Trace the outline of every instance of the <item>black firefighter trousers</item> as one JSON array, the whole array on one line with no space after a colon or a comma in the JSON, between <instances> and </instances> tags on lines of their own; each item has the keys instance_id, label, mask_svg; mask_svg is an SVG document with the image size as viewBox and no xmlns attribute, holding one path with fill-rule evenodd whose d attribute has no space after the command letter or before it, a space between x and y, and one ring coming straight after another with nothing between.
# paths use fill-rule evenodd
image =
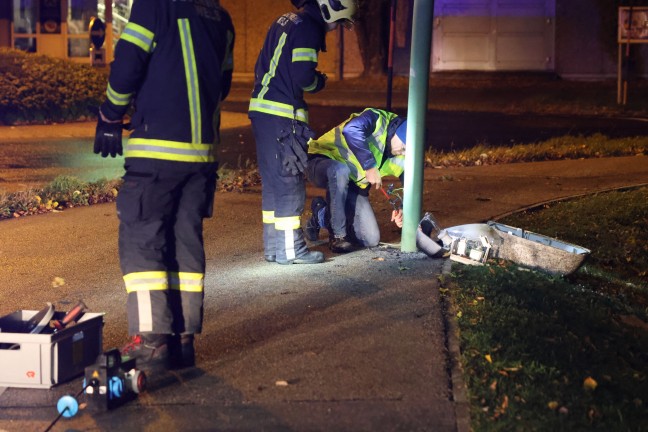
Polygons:
<instances>
[{"instance_id":1,"label":"black firefighter trousers","mask_svg":"<svg viewBox=\"0 0 648 432\"><path fill-rule=\"evenodd\" d=\"M305 205L305 180L303 174L293 175L282 173L281 152L281 145L278 141L278 137L282 136L282 131L291 130L291 119L272 115L256 114L251 120L256 143L257 161L262 181L262 206L264 253L266 257L273 256L280 262L288 262L302 256L308 252L304 238L300 219Z\"/></svg>"},{"instance_id":2,"label":"black firefighter trousers","mask_svg":"<svg viewBox=\"0 0 648 432\"><path fill-rule=\"evenodd\" d=\"M167 334L198 333L202 331L205 264L203 237L203 219L212 215L217 176L217 163L189 163L140 158L126 158L124 181L117 198L117 211L120 222L119 231L119 247L120 263L128 295L127 308L129 334L154 333Z\"/></svg>"}]
</instances>

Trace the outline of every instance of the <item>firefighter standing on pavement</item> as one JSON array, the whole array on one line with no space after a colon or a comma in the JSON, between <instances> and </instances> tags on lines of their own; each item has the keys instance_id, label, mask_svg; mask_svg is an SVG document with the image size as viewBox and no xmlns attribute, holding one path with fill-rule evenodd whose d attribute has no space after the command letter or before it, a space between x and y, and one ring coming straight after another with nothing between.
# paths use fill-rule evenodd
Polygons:
<instances>
[{"instance_id":1,"label":"firefighter standing on pavement","mask_svg":"<svg viewBox=\"0 0 648 432\"><path fill-rule=\"evenodd\" d=\"M293 5L303 8L296 13L287 13L278 18L270 27L255 66L255 80L249 111L256 143L258 164L262 180L262 204L264 255L267 261L282 264L306 264L323 262L324 258L322 252L308 251L300 225L300 217L303 211L305 198L305 182L302 174L306 164L306 140L301 131L307 130L308 114L303 92L316 93L325 87L326 76L317 70L318 53L325 50L325 32L335 30L338 25L351 25L356 8L354 0L293 0Z\"/></svg>"},{"instance_id":2,"label":"firefighter standing on pavement","mask_svg":"<svg viewBox=\"0 0 648 432\"><path fill-rule=\"evenodd\" d=\"M104 156L122 154L122 119L133 101L132 131L125 150L125 173L117 201L120 261L126 287L129 330L134 340L121 352L136 358L139 369L155 369L161 366L192 366L194 362L193 334L202 332L205 262L202 228L204 217L211 217L217 176L214 145L217 140L218 107L230 90L233 64L234 29L229 15L216 0L134 1L129 21L117 43L107 88L107 99L100 107L94 150Z\"/></svg>"}]
</instances>

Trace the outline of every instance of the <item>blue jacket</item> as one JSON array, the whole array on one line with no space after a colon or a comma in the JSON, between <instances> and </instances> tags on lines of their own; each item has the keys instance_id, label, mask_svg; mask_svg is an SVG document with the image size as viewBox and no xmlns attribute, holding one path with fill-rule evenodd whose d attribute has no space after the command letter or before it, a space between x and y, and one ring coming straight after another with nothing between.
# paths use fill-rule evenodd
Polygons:
<instances>
[{"instance_id":1,"label":"blue jacket","mask_svg":"<svg viewBox=\"0 0 648 432\"><path fill-rule=\"evenodd\" d=\"M219 106L230 90L233 66L234 29L229 15L216 0L139 0L134 2L129 21L122 33L115 49L115 59L111 66L106 99L101 108L103 115L112 120L123 118L133 101L136 108L131 122L133 129L125 151L125 157L136 157L188 162L214 162L213 146L215 139L214 118L218 113Z\"/></svg>"},{"instance_id":2,"label":"blue jacket","mask_svg":"<svg viewBox=\"0 0 648 432\"><path fill-rule=\"evenodd\" d=\"M367 188L370 184L366 179L366 170L375 168L379 170L381 177L388 176L403 178L405 157L391 154L389 145L398 127L404 120L394 113L374 108L367 108L360 113L355 113L339 125L317 139L309 141L308 150L309 155L322 155L346 164L350 171L350 180L362 189Z\"/></svg>"},{"instance_id":3,"label":"blue jacket","mask_svg":"<svg viewBox=\"0 0 648 432\"><path fill-rule=\"evenodd\" d=\"M249 116L253 117L261 113L296 119L308 123L307 105L304 99L304 92L316 93L325 87L325 75L317 70L319 51L326 51L325 43L326 25L315 3L308 4L297 13L289 12L279 17L270 27L255 66L255 81L249 108Z\"/></svg>"}]
</instances>

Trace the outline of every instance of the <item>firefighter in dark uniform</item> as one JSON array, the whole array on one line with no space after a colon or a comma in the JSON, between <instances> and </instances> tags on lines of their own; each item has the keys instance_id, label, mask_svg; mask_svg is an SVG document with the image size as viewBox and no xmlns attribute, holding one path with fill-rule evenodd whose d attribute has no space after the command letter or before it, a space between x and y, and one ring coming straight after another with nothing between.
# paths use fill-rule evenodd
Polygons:
<instances>
[{"instance_id":1,"label":"firefighter in dark uniform","mask_svg":"<svg viewBox=\"0 0 648 432\"><path fill-rule=\"evenodd\" d=\"M307 249L300 223L305 201L305 183L303 172L307 162L306 147L307 138L301 131L307 130L308 114L303 92L316 93L325 87L326 76L317 70L318 53L325 50L325 32L335 30L338 25L351 26L356 7L355 0L293 0L293 4L301 9L295 13L290 12L281 16L271 25L255 66L255 83L249 107L249 113L255 137L258 164L262 180L262 205L264 256L267 261L282 264L306 264L324 262L323 253ZM296 139L302 145L294 145ZM286 142L292 140L293 146Z\"/></svg>"},{"instance_id":2,"label":"firefighter in dark uniform","mask_svg":"<svg viewBox=\"0 0 648 432\"><path fill-rule=\"evenodd\" d=\"M203 219L211 216L217 177L214 146L218 138L219 103L229 94L233 65L234 28L229 13L220 6L218 0L134 1L129 21L117 42L107 88L107 99L100 107L94 150L104 156L122 154L122 119L133 101L132 132L125 148L125 175L117 199L117 209L119 220L119 256L127 293L127 310L131 343L122 350L122 354L137 358L138 367L154 369L163 366L192 366L195 361L192 336L202 330L205 266L203 235Z\"/></svg>"}]
</instances>

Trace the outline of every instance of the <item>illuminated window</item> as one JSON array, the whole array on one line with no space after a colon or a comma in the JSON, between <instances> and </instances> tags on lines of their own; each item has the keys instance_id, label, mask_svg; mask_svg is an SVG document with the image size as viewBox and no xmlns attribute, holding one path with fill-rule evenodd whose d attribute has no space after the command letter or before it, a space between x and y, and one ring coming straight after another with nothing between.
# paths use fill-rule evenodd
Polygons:
<instances>
[{"instance_id":1,"label":"illuminated window","mask_svg":"<svg viewBox=\"0 0 648 432\"><path fill-rule=\"evenodd\" d=\"M97 15L97 0L68 0L68 12L67 16L68 32L68 57L88 57L90 45L89 34L89 28L90 20Z\"/></svg>"},{"instance_id":2,"label":"illuminated window","mask_svg":"<svg viewBox=\"0 0 648 432\"><path fill-rule=\"evenodd\" d=\"M36 37L37 9L36 0L13 0L13 21L14 43L14 48L29 52L36 52Z\"/></svg>"}]
</instances>

